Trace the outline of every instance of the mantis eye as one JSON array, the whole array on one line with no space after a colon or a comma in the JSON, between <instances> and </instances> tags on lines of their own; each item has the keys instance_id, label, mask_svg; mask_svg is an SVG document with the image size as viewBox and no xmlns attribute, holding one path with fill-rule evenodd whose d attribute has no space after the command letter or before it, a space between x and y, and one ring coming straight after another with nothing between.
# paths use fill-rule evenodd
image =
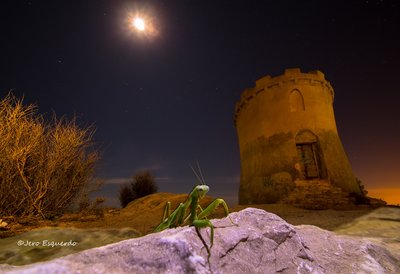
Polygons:
<instances>
[{"instance_id":1,"label":"mantis eye","mask_svg":"<svg viewBox=\"0 0 400 274\"><path fill-rule=\"evenodd\" d=\"M206 193L209 191L209 187L206 185L198 185L197 188L198 192L204 195Z\"/></svg>"}]
</instances>

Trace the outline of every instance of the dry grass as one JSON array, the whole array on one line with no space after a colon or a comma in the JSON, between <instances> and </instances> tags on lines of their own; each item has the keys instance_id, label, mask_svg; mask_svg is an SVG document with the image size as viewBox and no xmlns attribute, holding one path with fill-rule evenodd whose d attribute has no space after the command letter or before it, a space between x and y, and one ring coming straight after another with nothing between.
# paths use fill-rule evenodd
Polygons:
<instances>
[{"instance_id":1,"label":"dry grass","mask_svg":"<svg viewBox=\"0 0 400 274\"><path fill-rule=\"evenodd\" d=\"M92 144L93 128L80 128L76 125L75 120L70 121L54 118L51 123L47 123L42 116L38 115L36 106L32 105L24 106L22 101L10 94L0 102L0 216L39 216L43 218L62 213L90 180L94 169L94 165L98 158L98 152L91 149Z\"/></svg>"}]
</instances>

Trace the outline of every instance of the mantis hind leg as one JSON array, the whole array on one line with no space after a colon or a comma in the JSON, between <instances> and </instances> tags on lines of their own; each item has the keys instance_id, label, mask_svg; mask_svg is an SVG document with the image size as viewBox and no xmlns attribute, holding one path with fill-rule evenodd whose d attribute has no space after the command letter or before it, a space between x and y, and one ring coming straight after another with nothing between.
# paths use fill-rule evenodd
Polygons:
<instances>
[{"instance_id":1,"label":"mantis hind leg","mask_svg":"<svg viewBox=\"0 0 400 274\"><path fill-rule=\"evenodd\" d=\"M168 228L175 227L181 225L178 221L181 219L182 214L184 214L185 208L183 203L180 203L180 204L177 209L168 216L166 218L166 213L169 212L170 204L170 202L168 202L165 209L164 210L164 217L161 223L155 228L154 232L159 232Z\"/></svg>"},{"instance_id":2,"label":"mantis hind leg","mask_svg":"<svg viewBox=\"0 0 400 274\"><path fill-rule=\"evenodd\" d=\"M163 218L162 218L161 222L163 222L170 216L170 212L171 202L168 201L166 204L166 206L164 208Z\"/></svg>"}]
</instances>

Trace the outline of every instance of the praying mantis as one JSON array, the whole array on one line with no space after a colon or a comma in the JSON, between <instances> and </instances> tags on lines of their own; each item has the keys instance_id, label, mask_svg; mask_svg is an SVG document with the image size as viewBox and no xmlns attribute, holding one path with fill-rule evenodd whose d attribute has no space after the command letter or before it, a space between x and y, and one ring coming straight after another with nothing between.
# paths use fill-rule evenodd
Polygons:
<instances>
[{"instance_id":1,"label":"praying mantis","mask_svg":"<svg viewBox=\"0 0 400 274\"><path fill-rule=\"evenodd\" d=\"M213 245L214 235L214 225L206 218L210 214L220 205L224 207L225 216L228 216L232 224L234 224L228 215L229 213L228 207L225 201L219 198L215 200L204 209L199 205L199 201L206 195L209 190L209 186L205 185L203 176L200 169L199 164L198 167L200 177L191 166L192 170L201 184L195 186L189 194L185 202L179 204L179 205L171 214L170 211L171 203L168 201L165 207L162 220L160 224L155 228L154 232L159 232L169 228L187 225L194 226L198 235L205 247L208 253L208 260L211 254L210 251ZM206 243L200 233L199 229L210 227L210 248Z\"/></svg>"}]
</instances>

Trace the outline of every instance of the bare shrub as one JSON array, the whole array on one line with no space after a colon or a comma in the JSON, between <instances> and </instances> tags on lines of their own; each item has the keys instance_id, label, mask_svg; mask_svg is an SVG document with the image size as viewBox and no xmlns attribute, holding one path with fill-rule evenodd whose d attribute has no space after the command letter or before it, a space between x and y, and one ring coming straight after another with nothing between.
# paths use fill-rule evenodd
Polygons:
<instances>
[{"instance_id":1,"label":"bare shrub","mask_svg":"<svg viewBox=\"0 0 400 274\"><path fill-rule=\"evenodd\" d=\"M39 216L44 217L64 212L85 185L89 183L92 178L94 167L99 155L98 151L93 148L92 138L94 131L91 127L79 128L74 119L70 121L54 118L51 123L47 123L37 112L36 106L32 105L24 106L22 101L9 94L0 103L0 215L33 216Z\"/></svg>"},{"instance_id":2,"label":"bare shrub","mask_svg":"<svg viewBox=\"0 0 400 274\"><path fill-rule=\"evenodd\" d=\"M87 194L84 194L83 196L79 198L78 205L78 212L84 212L88 211L89 208L91 204L89 198Z\"/></svg>"},{"instance_id":3,"label":"bare shrub","mask_svg":"<svg viewBox=\"0 0 400 274\"><path fill-rule=\"evenodd\" d=\"M130 202L134 200L134 195L133 195L131 187L129 185L125 185L121 187L119 191L119 200L122 208L125 208Z\"/></svg>"},{"instance_id":4,"label":"bare shrub","mask_svg":"<svg viewBox=\"0 0 400 274\"><path fill-rule=\"evenodd\" d=\"M148 171L141 171L134 176L132 181L130 185L125 185L120 188L119 193L119 197L120 203L122 208L126 207L130 202L134 200L157 192L158 188L154 179L154 176Z\"/></svg>"},{"instance_id":5,"label":"bare shrub","mask_svg":"<svg viewBox=\"0 0 400 274\"><path fill-rule=\"evenodd\" d=\"M158 188L155 182L154 177L149 171L143 171L138 173L134 176L133 181L131 185L132 188L132 192L134 196L134 200L154 193L157 192Z\"/></svg>"}]
</instances>

